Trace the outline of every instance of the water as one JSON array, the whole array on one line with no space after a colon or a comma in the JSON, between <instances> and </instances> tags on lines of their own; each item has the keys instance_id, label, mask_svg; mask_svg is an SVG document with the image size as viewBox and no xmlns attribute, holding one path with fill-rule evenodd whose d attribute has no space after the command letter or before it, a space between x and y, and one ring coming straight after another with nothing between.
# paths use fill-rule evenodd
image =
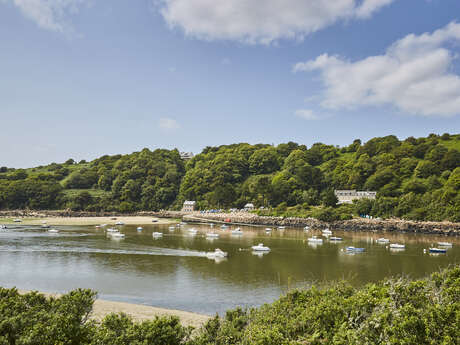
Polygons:
<instances>
[{"instance_id":1,"label":"water","mask_svg":"<svg viewBox=\"0 0 460 345\"><path fill-rule=\"evenodd\" d=\"M380 280L388 276L403 275L418 278L454 263L460 263L460 239L424 235L402 234L384 234L391 242L406 243L406 250L397 252L390 251L386 245L378 244L374 241L383 235L379 233L351 233L335 231L333 236L343 237L343 242L333 243L324 238L323 245L308 245L307 238L322 233L313 231L307 233L300 229L273 230L270 234L265 233L264 227L241 227L244 232L242 236L231 235L231 229L223 231L217 226L212 230L220 234L219 239L209 240L203 235L211 228L207 225L188 225L170 232L167 226L156 225L144 226L144 231L137 231L135 226L119 227L127 238L120 240L114 240L107 236L104 230L91 227L61 226L59 234L51 234L39 227L11 226L6 230L0 230L0 286L54 292L65 292L78 287L91 288L99 292L99 298L136 303L208 314L222 313L226 310L238 306L256 306L276 299L290 288L301 287L333 280L348 279L354 286ZM424 254L423 250L435 245L439 241L448 241L454 244L445 254L435 255ZM216 248L228 251L228 259L214 261L207 258L205 253ZM250 247L261 242L272 250L267 254L254 255ZM366 249L365 253L349 254L344 251L347 246L362 247ZM154 231L163 232L164 237L156 239L151 236ZM198 231L197 236L191 236L187 230L194 226Z\"/></svg>"}]
</instances>

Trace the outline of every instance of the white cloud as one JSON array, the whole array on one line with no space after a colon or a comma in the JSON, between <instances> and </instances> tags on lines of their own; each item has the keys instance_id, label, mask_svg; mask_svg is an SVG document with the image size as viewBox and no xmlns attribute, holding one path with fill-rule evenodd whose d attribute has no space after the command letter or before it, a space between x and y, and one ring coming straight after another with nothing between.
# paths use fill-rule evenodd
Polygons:
<instances>
[{"instance_id":1,"label":"white cloud","mask_svg":"<svg viewBox=\"0 0 460 345\"><path fill-rule=\"evenodd\" d=\"M302 118L306 120L318 120L321 118L311 110L309 109L300 109L295 111L295 116Z\"/></svg>"},{"instance_id":2,"label":"white cloud","mask_svg":"<svg viewBox=\"0 0 460 345\"><path fill-rule=\"evenodd\" d=\"M16 6L23 14L26 17L34 21L40 28L63 33L71 31L71 27L67 21L69 15L78 13L80 6L89 1L87 0L3 0L4 4L10 2Z\"/></svg>"},{"instance_id":3,"label":"white cloud","mask_svg":"<svg viewBox=\"0 0 460 345\"><path fill-rule=\"evenodd\" d=\"M180 127L178 122L174 119L170 118L161 118L159 121L159 127L164 130L172 130L177 129Z\"/></svg>"},{"instance_id":4,"label":"white cloud","mask_svg":"<svg viewBox=\"0 0 460 345\"><path fill-rule=\"evenodd\" d=\"M460 42L460 23L451 23L443 28L433 32L420 35L411 34L396 42L389 47L383 55L371 56L355 62L351 62L339 57L326 54L320 55L316 59L296 64L293 71L320 71L321 79L325 86L324 94L321 104L324 108L337 109L344 108L351 109L362 106L392 105L407 113L426 116L452 116L460 113L460 77L452 72L452 62L455 57L454 53L448 49L449 43Z\"/></svg>"},{"instance_id":5,"label":"white cloud","mask_svg":"<svg viewBox=\"0 0 460 345\"><path fill-rule=\"evenodd\" d=\"M159 3L161 13L166 21L170 26L182 29L187 35L201 39L210 40L234 40L249 43L269 44L277 39L301 39L307 35L319 30L340 20L355 18L366 18L382 7L396 0L266 0L262 1L248 0L151 0L155 3Z\"/></svg>"}]
</instances>

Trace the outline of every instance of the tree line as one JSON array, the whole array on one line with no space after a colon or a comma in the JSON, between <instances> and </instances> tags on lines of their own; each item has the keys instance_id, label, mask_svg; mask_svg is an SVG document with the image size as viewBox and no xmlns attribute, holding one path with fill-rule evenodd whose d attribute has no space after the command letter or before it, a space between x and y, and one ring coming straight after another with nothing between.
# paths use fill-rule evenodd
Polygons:
<instances>
[{"instance_id":1,"label":"tree line","mask_svg":"<svg viewBox=\"0 0 460 345\"><path fill-rule=\"evenodd\" d=\"M327 220L345 219L355 215L370 215L376 217L396 217L418 220L443 220L460 221L460 135L446 134L441 135L431 134L427 137L400 140L394 136L378 137L363 143L358 139L343 148L318 142L310 147L292 142L284 143L275 146L263 144L252 145L245 143L208 147L187 162L182 160L178 150L148 149L126 155L103 156L90 162L69 160L61 164L56 163L29 169L0 168L0 209L70 209L74 210L132 212L142 210L179 209L184 200L196 200L199 209L217 209L242 208L248 201L266 209L262 214L313 216ZM333 189L377 190L377 200L363 200L351 205L337 206Z\"/></svg>"}]
</instances>

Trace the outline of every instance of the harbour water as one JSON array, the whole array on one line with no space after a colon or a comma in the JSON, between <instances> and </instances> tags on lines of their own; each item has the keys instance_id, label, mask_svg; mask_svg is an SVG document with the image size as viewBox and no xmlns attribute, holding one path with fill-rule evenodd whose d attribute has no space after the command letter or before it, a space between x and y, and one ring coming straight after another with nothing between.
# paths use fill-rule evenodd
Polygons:
<instances>
[{"instance_id":1,"label":"harbour water","mask_svg":"<svg viewBox=\"0 0 460 345\"><path fill-rule=\"evenodd\" d=\"M243 235L231 235L234 226L222 231L217 225L212 229L207 225L187 225L170 230L168 225L148 225L140 232L135 225L118 227L125 235L125 239L115 239L107 234L106 229L83 226L58 226L59 233L51 233L39 227L11 225L5 230L0 230L0 286L54 292L65 292L75 288L90 288L98 291L100 298L183 310L213 315L238 306L257 306L274 300L289 289L345 279L356 286L390 277L401 275L418 278L452 264L460 264L460 239L410 234L355 233L334 231L332 236L342 237L343 241L331 241L319 232L290 228L266 232L264 227L241 227ZM434 255L428 253L429 247L437 247L439 241L449 241L454 245L447 249L447 253ZM407 248L399 251L390 250L387 244L380 244L375 241L380 237L386 237L393 243L403 243ZM208 259L205 253L219 248L228 253L228 259ZM249 247L261 243L271 248L270 253L253 253ZM323 239L323 244L310 244L307 239L315 234ZM364 248L364 252L348 252L344 249L349 246ZM212 231L218 233L218 238L206 238L205 233ZM163 232L163 237L153 237L152 232ZM190 227L198 230L196 235L189 233Z\"/></svg>"}]
</instances>

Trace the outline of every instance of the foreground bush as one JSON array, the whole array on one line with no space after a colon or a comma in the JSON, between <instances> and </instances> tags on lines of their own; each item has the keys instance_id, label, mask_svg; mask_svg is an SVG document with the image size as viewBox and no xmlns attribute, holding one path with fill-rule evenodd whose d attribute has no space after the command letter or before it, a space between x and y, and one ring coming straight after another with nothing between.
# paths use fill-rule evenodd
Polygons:
<instances>
[{"instance_id":1,"label":"foreground bush","mask_svg":"<svg viewBox=\"0 0 460 345\"><path fill-rule=\"evenodd\" d=\"M143 345L213 345L250 344L263 345L288 344L292 345L315 344L458 344L460 337L460 265L437 273L424 280L392 279L376 284L370 284L357 289L343 283L325 288L292 291L273 303L249 310L236 309L227 312L223 319L216 317L209 321L190 338L191 329L181 326L177 318L158 318L140 323L134 322L124 314L111 314L99 323L88 319L96 293L89 290L76 290L60 298L48 298L36 293L21 295L14 289L0 289L0 345L58 344Z\"/></svg>"}]
</instances>

